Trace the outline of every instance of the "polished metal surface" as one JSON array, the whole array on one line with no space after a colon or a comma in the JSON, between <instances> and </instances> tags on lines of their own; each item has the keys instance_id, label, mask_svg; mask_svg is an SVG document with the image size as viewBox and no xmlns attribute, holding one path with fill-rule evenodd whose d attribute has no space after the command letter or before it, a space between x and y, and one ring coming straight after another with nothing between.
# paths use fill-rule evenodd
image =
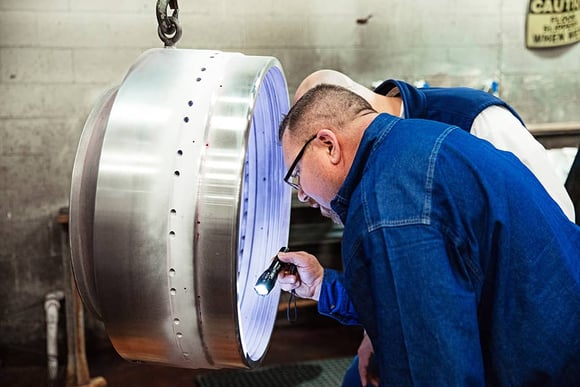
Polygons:
<instances>
[{"instance_id":1,"label":"polished metal surface","mask_svg":"<svg viewBox=\"0 0 580 387\"><path fill-rule=\"evenodd\" d=\"M288 94L281 66L275 58L203 50L153 49L144 53L131 68L119 88L106 94L95 107L85 126L75 161L71 197L71 240L75 278L85 304L102 319L114 347L124 358L192 368L250 367L259 364L265 355L275 320L280 291L276 288L269 297L259 297L253 290L253 284L280 247L288 243L290 192L283 182L284 166L276 129L288 107Z\"/></svg>"},{"instance_id":2,"label":"polished metal surface","mask_svg":"<svg viewBox=\"0 0 580 387\"><path fill-rule=\"evenodd\" d=\"M74 262L79 264L74 265L77 285L83 297L84 304L92 313L101 319L101 314L96 297L96 285L94 279L94 269L92 257L92 252L94 213L94 206L98 168L103 140L110 112L118 87L104 92L95 105L86 121L78 146L73 170L69 212L73 214L69 222L70 234L75 236L71 240L71 254L74 258Z\"/></svg>"}]
</instances>

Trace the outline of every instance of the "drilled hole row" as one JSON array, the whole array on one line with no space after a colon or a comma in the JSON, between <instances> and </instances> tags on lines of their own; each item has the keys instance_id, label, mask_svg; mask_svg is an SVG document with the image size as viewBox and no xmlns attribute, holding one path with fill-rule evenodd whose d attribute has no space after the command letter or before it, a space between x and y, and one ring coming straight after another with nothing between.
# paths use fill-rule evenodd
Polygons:
<instances>
[{"instance_id":1,"label":"drilled hole row","mask_svg":"<svg viewBox=\"0 0 580 387\"><path fill-rule=\"evenodd\" d=\"M173 323L178 329L179 327L181 323L180 319L174 316L173 321ZM177 271L173 268L169 268L169 276L171 277L175 277ZM176 338L180 339L183 338L183 333L178 330L175 334ZM175 296L177 293L177 289L173 287L171 289L170 287L170 292L171 296ZM184 352L182 352L182 353L184 357L188 357L190 353ZM171 211L172 215L176 213L174 209L172 209Z\"/></svg>"},{"instance_id":2,"label":"drilled hole row","mask_svg":"<svg viewBox=\"0 0 580 387\"><path fill-rule=\"evenodd\" d=\"M173 316L173 325L178 328L180 327L181 321L178 317ZM169 277L175 277L177 271L173 268L169 268ZM171 287L169 290L171 296L177 296L177 290L175 287ZM177 329L176 330L175 335L177 339L183 339L183 333ZM174 230L169 230L169 236L172 240L177 236ZM184 153L182 149L178 149L176 153L178 157L182 157ZM170 211L170 215L173 216L177 215L177 210L173 207ZM174 177L179 177L181 174L180 170L176 169L174 172ZM184 116L182 120L186 123L190 122L190 116ZM187 102L187 107L193 107L194 105L193 99ZM182 353L185 358L189 357L189 353L184 351ZM197 77L195 82L202 82L202 77ZM204 72L208 69L205 67L201 67L199 71ZM215 58L217 54L210 56L211 59ZM191 142L195 143L195 139ZM184 292L186 289L184 287Z\"/></svg>"},{"instance_id":3,"label":"drilled hole row","mask_svg":"<svg viewBox=\"0 0 580 387\"><path fill-rule=\"evenodd\" d=\"M184 123L189 123L190 119L188 115L183 118ZM193 107L194 103L191 99L187 103L188 107ZM177 155L179 156L183 156L183 150L179 149L177 151ZM174 174L176 177L180 176L180 171L175 169ZM195 79L197 80L195 81L200 82L203 78L199 77ZM207 70L203 66L200 70L203 72ZM211 56L212 59L215 56ZM193 143L195 143L195 140L193 140Z\"/></svg>"},{"instance_id":4,"label":"drilled hole row","mask_svg":"<svg viewBox=\"0 0 580 387\"><path fill-rule=\"evenodd\" d=\"M188 123L189 121L189 117L187 116L186 115L183 119L185 123ZM202 81L202 77L198 76L197 78L196 76L196 82L200 82ZM189 102L188 100L188 106L191 107L192 107L194 103L193 102L191 99ZM201 67L199 71L204 72L208 69L205 67ZM215 54L210 56L210 59L214 59L217 54L217 53ZM220 86L221 88L221 85Z\"/></svg>"}]
</instances>

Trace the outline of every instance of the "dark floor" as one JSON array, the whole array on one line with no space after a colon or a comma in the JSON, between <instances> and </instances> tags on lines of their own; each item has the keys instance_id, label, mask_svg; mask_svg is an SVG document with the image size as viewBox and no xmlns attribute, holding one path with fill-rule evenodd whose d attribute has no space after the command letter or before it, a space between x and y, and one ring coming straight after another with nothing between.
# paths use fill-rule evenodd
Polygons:
<instances>
[{"instance_id":1,"label":"dark floor","mask_svg":"<svg viewBox=\"0 0 580 387\"><path fill-rule=\"evenodd\" d=\"M315 306L304 306L299 309L299 321L291 324L285 320L286 316L285 311L280 311L272 336L269 350L262 364L264 366L293 363L314 360L329 359L354 355L362 337L362 330L358 327L343 326L331 319L317 314ZM134 387L197 387L195 377L203 373L220 372L215 370L194 370L132 363L124 360L108 345L104 345L97 351L87 352L88 361L91 377L103 376L111 387ZM38 364L34 365L21 364L13 361L0 367L0 386L12 387L29 386L48 386L46 379L46 368ZM63 366L66 361L66 355L59 359ZM64 386L63 381L55 386ZM60 374L64 374L63 367Z\"/></svg>"}]
</instances>

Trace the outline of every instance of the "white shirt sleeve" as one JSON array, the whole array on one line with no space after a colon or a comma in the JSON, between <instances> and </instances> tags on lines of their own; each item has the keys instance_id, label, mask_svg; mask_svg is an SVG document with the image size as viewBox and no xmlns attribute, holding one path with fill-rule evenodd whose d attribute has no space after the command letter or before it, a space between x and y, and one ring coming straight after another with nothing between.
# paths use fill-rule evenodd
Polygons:
<instances>
[{"instance_id":1,"label":"white shirt sleeve","mask_svg":"<svg viewBox=\"0 0 580 387\"><path fill-rule=\"evenodd\" d=\"M503 107L497 106L491 106L482 111L475 119L472 125L471 134L490 142L498 149L511 152L516 156L526 165L542 184L551 197L556 201L570 220L574 222L575 218L574 206L564 186L558 178L555 167L550 160L546 150L510 111Z\"/></svg>"}]
</instances>

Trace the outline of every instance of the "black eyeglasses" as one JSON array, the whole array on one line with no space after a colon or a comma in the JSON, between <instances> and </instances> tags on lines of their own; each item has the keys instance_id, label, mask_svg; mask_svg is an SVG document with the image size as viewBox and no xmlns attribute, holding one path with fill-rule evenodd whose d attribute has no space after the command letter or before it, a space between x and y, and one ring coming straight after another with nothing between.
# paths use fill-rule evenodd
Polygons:
<instances>
[{"instance_id":1,"label":"black eyeglasses","mask_svg":"<svg viewBox=\"0 0 580 387\"><path fill-rule=\"evenodd\" d=\"M284 178L284 181L296 190L300 190L299 179L299 175L294 171L298 163L303 156L307 146L318 136L315 134L307 140L307 141L301 149L293 162Z\"/></svg>"}]
</instances>

